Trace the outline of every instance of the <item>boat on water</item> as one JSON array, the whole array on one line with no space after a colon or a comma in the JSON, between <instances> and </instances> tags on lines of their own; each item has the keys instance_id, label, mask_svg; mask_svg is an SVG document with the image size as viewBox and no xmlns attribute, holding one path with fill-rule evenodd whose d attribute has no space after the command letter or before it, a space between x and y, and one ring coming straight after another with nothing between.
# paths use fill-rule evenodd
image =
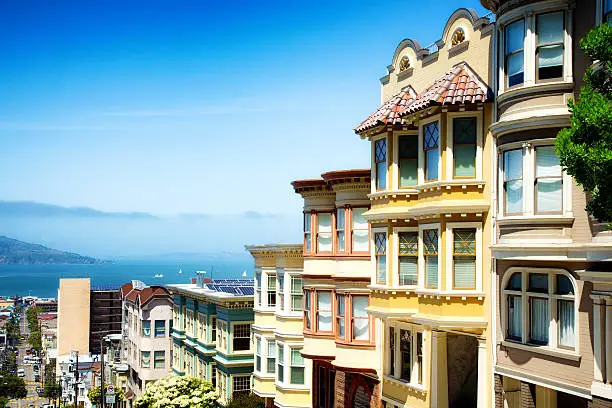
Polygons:
<instances>
[{"instance_id":1,"label":"boat on water","mask_svg":"<svg viewBox=\"0 0 612 408\"><path fill-rule=\"evenodd\" d=\"M244 278L248 277L247 276L247 272L245 271L243 271L242 276Z\"/></svg>"},{"instance_id":2,"label":"boat on water","mask_svg":"<svg viewBox=\"0 0 612 408\"><path fill-rule=\"evenodd\" d=\"M155 273L154 278L162 278L165 276L162 274L156 274Z\"/></svg>"},{"instance_id":3,"label":"boat on water","mask_svg":"<svg viewBox=\"0 0 612 408\"><path fill-rule=\"evenodd\" d=\"M178 274L182 274L182 269L179 268Z\"/></svg>"}]
</instances>

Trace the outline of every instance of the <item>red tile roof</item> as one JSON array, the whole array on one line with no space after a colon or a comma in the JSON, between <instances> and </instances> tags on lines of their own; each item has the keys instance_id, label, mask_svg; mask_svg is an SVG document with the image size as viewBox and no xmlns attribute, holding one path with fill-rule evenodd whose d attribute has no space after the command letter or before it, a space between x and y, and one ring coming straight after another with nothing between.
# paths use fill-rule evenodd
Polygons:
<instances>
[{"instance_id":1,"label":"red tile roof","mask_svg":"<svg viewBox=\"0 0 612 408\"><path fill-rule=\"evenodd\" d=\"M367 130L374 128L380 125L389 125L404 124L404 120L400 117L400 113L408 106L413 103L417 96L417 94L411 86L408 86L403 88L400 92L389 99L367 118L354 129L357 134Z\"/></svg>"},{"instance_id":2,"label":"red tile roof","mask_svg":"<svg viewBox=\"0 0 612 408\"><path fill-rule=\"evenodd\" d=\"M463 62L454 66L443 75L436 79L432 85L413 99L407 99L405 88L386 102L363 122L355 128L355 133L360 133L380 125L388 125L403 124L405 116L431 106L462 104L485 102L489 100L490 91L487 85L471 68L467 63Z\"/></svg>"},{"instance_id":3,"label":"red tile roof","mask_svg":"<svg viewBox=\"0 0 612 408\"><path fill-rule=\"evenodd\" d=\"M132 291L133 287L132 283L130 282L121 286L120 290L121 294L122 297L126 297L129 292Z\"/></svg>"},{"instance_id":4,"label":"red tile roof","mask_svg":"<svg viewBox=\"0 0 612 408\"><path fill-rule=\"evenodd\" d=\"M134 289L131 283L129 283L122 286L121 289L123 299L138 305L141 307L143 306L154 297L166 297L170 298L170 295L166 288L159 286L148 286L141 289Z\"/></svg>"}]
</instances>

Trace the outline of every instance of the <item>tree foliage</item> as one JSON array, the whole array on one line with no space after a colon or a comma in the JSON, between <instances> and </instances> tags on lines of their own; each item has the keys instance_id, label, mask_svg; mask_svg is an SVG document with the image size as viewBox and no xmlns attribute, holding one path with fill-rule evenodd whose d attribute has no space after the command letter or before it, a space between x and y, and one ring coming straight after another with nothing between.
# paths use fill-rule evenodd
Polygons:
<instances>
[{"instance_id":1,"label":"tree foliage","mask_svg":"<svg viewBox=\"0 0 612 408\"><path fill-rule=\"evenodd\" d=\"M147 385L144 394L135 401L135 408L182 408L186 407L195 408L212 408L217 406L216 402L218 395L212 385L212 384L199 378L191 377L183 377L170 375L160 379L153 383Z\"/></svg>"},{"instance_id":2,"label":"tree foliage","mask_svg":"<svg viewBox=\"0 0 612 408\"><path fill-rule=\"evenodd\" d=\"M97 406L101 406L101 391L100 386L92 387L88 394L88 398L91 402ZM124 391L120 388L115 388L115 392L116 402L121 402L124 398ZM105 387L109 385L110 384L105 384Z\"/></svg>"},{"instance_id":3,"label":"tree foliage","mask_svg":"<svg viewBox=\"0 0 612 408\"><path fill-rule=\"evenodd\" d=\"M586 55L593 64L585 73L584 78L586 85L582 88L577 101L570 101L568 105L571 113L571 127L561 130L557 138L556 147L561 164L582 188L592 196L587 206L588 212L602 222L612 222L612 27L603 24L590 31L579 43Z\"/></svg>"},{"instance_id":4,"label":"tree foliage","mask_svg":"<svg viewBox=\"0 0 612 408\"><path fill-rule=\"evenodd\" d=\"M27 391L25 383L23 379L16 376L7 372L0 372L0 397L3 397L11 399L21 399L27 397Z\"/></svg>"},{"instance_id":5,"label":"tree foliage","mask_svg":"<svg viewBox=\"0 0 612 408\"><path fill-rule=\"evenodd\" d=\"M231 400L226 406L226 408L265 408L265 400L262 398L254 394L247 395L239 395L231 399Z\"/></svg>"}]
</instances>

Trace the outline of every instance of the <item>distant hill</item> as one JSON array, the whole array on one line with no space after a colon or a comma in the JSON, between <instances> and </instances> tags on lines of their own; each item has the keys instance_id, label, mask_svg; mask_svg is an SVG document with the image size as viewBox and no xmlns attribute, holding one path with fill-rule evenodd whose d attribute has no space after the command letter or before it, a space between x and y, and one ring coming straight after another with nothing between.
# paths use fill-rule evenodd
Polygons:
<instances>
[{"instance_id":1,"label":"distant hill","mask_svg":"<svg viewBox=\"0 0 612 408\"><path fill-rule=\"evenodd\" d=\"M93 258L49 248L38 244L27 243L4 236L0 236L0 264L93 264L106 263L103 261Z\"/></svg>"}]
</instances>

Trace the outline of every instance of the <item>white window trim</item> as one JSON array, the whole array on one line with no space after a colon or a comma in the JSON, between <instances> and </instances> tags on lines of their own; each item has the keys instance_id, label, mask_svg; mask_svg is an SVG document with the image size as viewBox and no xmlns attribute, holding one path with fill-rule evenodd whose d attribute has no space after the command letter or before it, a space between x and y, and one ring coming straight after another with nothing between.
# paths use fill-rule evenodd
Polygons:
<instances>
[{"instance_id":1,"label":"white window trim","mask_svg":"<svg viewBox=\"0 0 612 408\"><path fill-rule=\"evenodd\" d=\"M389 190L390 186L389 179L390 174L389 167L389 141L387 140L386 162L387 166L386 189L382 190L377 190L377 167L375 157L375 149L376 141L387 137L387 131L384 132L370 138L371 142L371 194L382 191Z\"/></svg>"},{"instance_id":2,"label":"white window trim","mask_svg":"<svg viewBox=\"0 0 612 408\"><path fill-rule=\"evenodd\" d=\"M394 191L407 191L416 190L415 188L405 187L400 187L399 182L400 177L399 158L399 138L403 136L417 136L417 150L418 148L418 144L419 134L418 130L412 130L410 131L399 131L393 133L393 146L391 170L393 175L392 179L391 188ZM421 162L417 154L417 177L418 175L418 170L421 165ZM417 180L417 184L419 184L419 180Z\"/></svg>"},{"instance_id":3,"label":"white window trim","mask_svg":"<svg viewBox=\"0 0 612 408\"><path fill-rule=\"evenodd\" d=\"M308 359L304 359L304 384L291 384L290 379L291 359L291 348L303 348L304 346L303 342L287 341L276 340L277 350L281 347L283 355L283 380L278 380L278 354L275 362L276 366L275 379L275 385L283 389L296 390L309 390L310 388L311 366Z\"/></svg>"},{"instance_id":4,"label":"white window trim","mask_svg":"<svg viewBox=\"0 0 612 408\"><path fill-rule=\"evenodd\" d=\"M264 356L264 338L258 334L253 334L254 353L253 351L254 356L253 373L259 376L266 371L263 370ZM259 355L260 359L260 364L261 366L259 370L257 367L257 362L256 360ZM258 356L257 349L257 344L258 340L260 344L260 350Z\"/></svg>"},{"instance_id":5,"label":"white window trim","mask_svg":"<svg viewBox=\"0 0 612 408\"><path fill-rule=\"evenodd\" d=\"M506 343L514 343L520 345L518 348L528 348L537 353L540 349L545 355L547 350L569 355L579 355L580 351L579 314L579 306L581 299L576 279L567 271L563 269L553 268L515 267L511 267L505 271L500 287L502 308L501 318L502 340ZM549 343L547 346L535 345L529 343L529 311L527 291L529 273L540 273L548 275L549 283L549 293L544 296L549 300L548 304L549 310ZM554 287L554 275L560 274L568 277L574 288L575 293L573 297L574 305L574 329L575 343L574 350L562 348L558 346L557 323L557 299L563 299L565 295L555 295L552 291ZM521 307L522 319L521 335L522 339L520 343L513 340L506 339L508 324L508 305L507 299L508 295L519 294L519 291L507 290L505 289L511 276L516 272L521 273L521 289L520 293L522 301Z\"/></svg>"},{"instance_id":6,"label":"white window trim","mask_svg":"<svg viewBox=\"0 0 612 408\"><path fill-rule=\"evenodd\" d=\"M390 248L389 239L391 235L388 232L387 228L383 227L377 228L370 228L370 249L371 263L373 270L371 281L371 285L376 286L388 287L390 284L389 279L389 274L390 264L389 260L391 255L389 250ZM376 255L375 234L377 233L385 233L387 237L386 240L386 279L386 284L379 284L377 281L377 268Z\"/></svg>"},{"instance_id":7,"label":"white window trim","mask_svg":"<svg viewBox=\"0 0 612 408\"><path fill-rule=\"evenodd\" d=\"M483 293L482 264L482 223L478 222L467 222L463 223L459 222L450 222L446 224L446 276L446 291L455 291L453 286L453 252L454 240L453 229L476 229L476 239L475 243L476 249L476 271L475 290L457 289L456 291L463 292Z\"/></svg>"},{"instance_id":8,"label":"white window trim","mask_svg":"<svg viewBox=\"0 0 612 408\"><path fill-rule=\"evenodd\" d=\"M230 322L230 334L228 338L228 349L232 348L231 349L231 355L248 355L254 353L253 347L254 347L252 339L253 329L252 327L255 321L237 321L235 322ZM233 349L234 331L234 327L237 325L245 325L250 324L249 346L249 350L240 351L236 351Z\"/></svg>"},{"instance_id":9,"label":"white window trim","mask_svg":"<svg viewBox=\"0 0 612 408\"><path fill-rule=\"evenodd\" d=\"M254 310L264 312L274 312L278 306L272 306L272 307L268 305L268 277L272 276L276 277L276 268L266 267L256 269L255 273L261 273L261 299L259 299L259 302L255 302ZM255 287L255 296L257 296L257 287Z\"/></svg>"},{"instance_id":10,"label":"white window trim","mask_svg":"<svg viewBox=\"0 0 612 408\"><path fill-rule=\"evenodd\" d=\"M302 275L303 271L298 269L291 270L286 270L285 279L285 301L286 303L285 312L278 315L285 317L291 317L302 318L303 314L303 291L304 283ZM298 277L302 279L302 309L295 311L292 310L292 281L294 277ZM287 280L289 283L287 286Z\"/></svg>"},{"instance_id":11,"label":"white window trim","mask_svg":"<svg viewBox=\"0 0 612 408\"><path fill-rule=\"evenodd\" d=\"M252 385L251 376L248 374L232 374L229 376L230 390L230 394L233 398L234 391L235 393L234 386L234 378L239 377L249 377L249 391L252 391ZM240 390L244 392L246 390Z\"/></svg>"},{"instance_id":12,"label":"white window trim","mask_svg":"<svg viewBox=\"0 0 612 408\"><path fill-rule=\"evenodd\" d=\"M566 2L557 0L533 4L529 4L523 7L518 8L507 14L497 22L500 48L498 56L499 66L498 95L501 95L509 89L506 88L505 65L505 29L509 24L522 18L525 20L524 57L524 79L523 84L512 87L513 91L516 88L520 89L531 86L537 86L536 81L536 63L535 54L537 45L535 40L536 34L536 23L537 15L540 14L558 11L562 11L564 15L564 29L563 78L556 82L561 83L573 83L572 36L571 28L573 27L573 11L569 10ZM601 21L601 11L599 17L597 21Z\"/></svg>"},{"instance_id":13,"label":"white window trim","mask_svg":"<svg viewBox=\"0 0 612 408\"><path fill-rule=\"evenodd\" d=\"M504 145L499 148L498 173L498 220L521 218L537 218L574 217L573 210L571 189L573 182L571 177L562 169L562 212L559 214L537 214L535 210L535 150L537 147L550 146L554 146L555 139L539 139L526 142L515 142ZM520 148L523 150L523 214L506 216L505 213L505 204L503 182L504 184L504 160L503 156L506 151L518 149Z\"/></svg>"},{"instance_id":14,"label":"white window trim","mask_svg":"<svg viewBox=\"0 0 612 408\"><path fill-rule=\"evenodd\" d=\"M442 142L443 138L441 118L441 113L428 118L420 122L419 121L418 134L418 181L418 185L423 185L427 183L433 183L442 181ZM429 181L425 182L425 157L423 148L424 146L424 134L423 129L425 125L438 121L439 133L438 160L438 173L437 180Z\"/></svg>"},{"instance_id":15,"label":"white window trim","mask_svg":"<svg viewBox=\"0 0 612 408\"><path fill-rule=\"evenodd\" d=\"M447 113L446 127L447 131L447 138L446 155L447 159L446 168L446 180L459 180L463 181L470 180L483 180L483 174L482 168L483 158L483 111L471 112L451 112ZM475 178L454 178L454 146L453 119L458 118L465 118L474 117L476 118L476 146L475 169Z\"/></svg>"},{"instance_id":16,"label":"white window trim","mask_svg":"<svg viewBox=\"0 0 612 408\"><path fill-rule=\"evenodd\" d=\"M428 373L426 371L427 364L425 363L427 352L426 348L425 333L424 327L412 324L401 322L389 322L386 326L384 343L386 356L384 362L385 366L383 371L386 378L419 391L426 391L427 377ZM414 376L411 374L411 379L409 382L401 379L397 374L401 371L400 330L408 330L412 332L414 341L411 348L411 373L416 372L418 370L417 353L417 333L421 333L422 337L422 352L423 358L421 370L421 384L413 380ZM394 371L397 376L391 376L390 371L391 357L389 352L390 344L390 329L392 326L394 330L394 356L395 364Z\"/></svg>"},{"instance_id":17,"label":"white window trim","mask_svg":"<svg viewBox=\"0 0 612 408\"><path fill-rule=\"evenodd\" d=\"M395 256L393 256L392 261L391 270L397 272L392 274L391 278L391 286L400 288L405 289L414 289L418 288L418 283L415 285L399 285L399 233L404 232L417 232L417 239L419 243L419 251L420 249L419 227L397 227L393 229L393 244L394 252ZM417 253L417 283L419 279L419 253Z\"/></svg>"},{"instance_id":18,"label":"white window trim","mask_svg":"<svg viewBox=\"0 0 612 408\"><path fill-rule=\"evenodd\" d=\"M277 349L276 340L273 336L264 338L265 342L265 348L262 341L262 348L263 346L262 353L264 356L262 362L262 370L260 373L261 377L274 379L276 375L276 358L277 360L276 351ZM269 372L267 368L267 363L268 358L271 358L268 353L269 347L270 342L274 344L274 368L275 366L274 372ZM265 371L263 369L265 365Z\"/></svg>"},{"instance_id":19,"label":"white window trim","mask_svg":"<svg viewBox=\"0 0 612 408\"><path fill-rule=\"evenodd\" d=\"M419 224L418 230L419 232L419 247L418 254L419 252L418 269L418 287L420 291L430 292L438 292L443 291L442 284L442 269L441 265L442 245L442 240L440 223L432 223L430 224ZM438 233L438 283L435 289L426 287L424 247L423 240L423 230L437 229Z\"/></svg>"}]
</instances>

